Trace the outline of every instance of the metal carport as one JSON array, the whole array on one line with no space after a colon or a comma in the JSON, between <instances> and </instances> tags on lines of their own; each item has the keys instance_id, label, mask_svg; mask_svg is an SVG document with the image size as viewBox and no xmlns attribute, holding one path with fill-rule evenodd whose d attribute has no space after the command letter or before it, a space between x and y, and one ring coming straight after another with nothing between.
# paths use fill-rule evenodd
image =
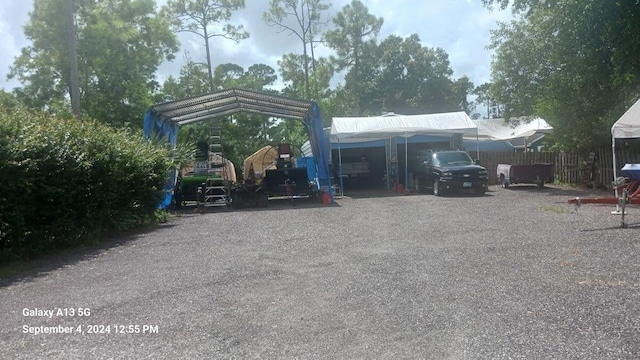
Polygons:
<instances>
[{"instance_id":1,"label":"metal carport","mask_svg":"<svg viewBox=\"0 0 640 360\"><path fill-rule=\"evenodd\" d=\"M179 126L240 112L247 112L300 121L304 124L309 136L312 152L316 162L319 188L332 195L331 190L330 175L326 151L327 145L323 135L322 120L319 105L314 101L307 101L285 97L277 94L233 88L154 105L145 112L144 118L143 133L147 139L154 135L168 138L171 144L175 145L177 141L177 135ZM165 188L167 195L160 207L167 207L171 203L172 191L176 175L175 170Z\"/></svg>"}]
</instances>

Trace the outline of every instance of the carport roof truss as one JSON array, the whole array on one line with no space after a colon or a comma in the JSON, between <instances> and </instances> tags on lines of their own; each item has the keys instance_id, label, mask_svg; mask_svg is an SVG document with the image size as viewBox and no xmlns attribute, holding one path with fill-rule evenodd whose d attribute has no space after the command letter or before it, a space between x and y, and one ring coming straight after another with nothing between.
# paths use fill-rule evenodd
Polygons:
<instances>
[{"instance_id":1,"label":"carport roof truss","mask_svg":"<svg viewBox=\"0 0 640 360\"><path fill-rule=\"evenodd\" d=\"M262 92L234 88L164 103L152 106L151 110L163 118L168 119L180 126L208 119L240 112L248 112L283 118L302 120L306 124L313 102L284 97L279 95Z\"/></svg>"}]
</instances>

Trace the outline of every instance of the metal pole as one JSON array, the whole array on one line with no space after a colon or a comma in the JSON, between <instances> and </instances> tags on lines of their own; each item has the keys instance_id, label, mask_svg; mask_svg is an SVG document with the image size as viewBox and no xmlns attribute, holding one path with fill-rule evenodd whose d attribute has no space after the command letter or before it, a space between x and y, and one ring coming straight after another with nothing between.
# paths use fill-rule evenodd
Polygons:
<instances>
[{"instance_id":1,"label":"metal pole","mask_svg":"<svg viewBox=\"0 0 640 360\"><path fill-rule=\"evenodd\" d=\"M390 148L391 142L390 137L389 140L385 139L385 147L386 177L386 186L385 190L389 190L390 186Z\"/></svg>"},{"instance_id":2,"label":"metal pole","mask_svg":"<svg viewBox=\"0 0 640 360\"><path fill-rule=\"evenodd\" d=\"M338 137L338 141L339 161L339 174L340 192L340 196L342 197L344 192L343 183L342 165L341 152L341 145L340 140Z\"/></svg>"},{"instance_id":3,"label":"metal pole","mask_svg":"<svg viewBox=\"0 0 640 360\"><path fill-rule=\"evenodd\" d=\"M405 134L405 178L404 187L405 191L409 188L408 179L408 136L409 135Z\"/></svg>"},{"instance_id":4,"label":"metal pole","mask_svg":"<svg viewBox=\"0 0 640 360\"><path fill-rule=\"evenodd\" d=\"M477 127L476 130L476 151L477 155L476 158L479 159L480 159L479 152L479 132Z\"/></svg>"},{"instance_id":5,"label":"metal pole","mask_svg":"<svg viewBox=\"0 0 640 360\"><path fill-rule=\"evenodd\" d=\"M615 149L615 136L613 133L613 128L612 131L612 143L613 163L613 180L615 181L617 178L617 163ZM619 214L620 212L620 207L619 202L616 206L616 211L611 213L615 214ZM618 198L618 191L617 187L614 186L615 197Z\"/></svg>"}]
</instances>

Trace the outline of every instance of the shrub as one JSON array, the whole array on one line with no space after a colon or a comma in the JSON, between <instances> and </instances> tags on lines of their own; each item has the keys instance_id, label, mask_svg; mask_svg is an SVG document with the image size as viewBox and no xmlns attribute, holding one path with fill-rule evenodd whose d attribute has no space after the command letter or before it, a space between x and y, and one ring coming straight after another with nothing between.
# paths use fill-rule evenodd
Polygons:
<instances>
[{"instance_id":1,"label":"shrub","mask_svg":"<svg viewBox=\"0 0 640 360\"><path fill-rule=\"evenodd\" d=\"M0 183L4 189L0 193L0 262L15 258L27 258L52 250L70 247L90 242L108 232L124 230L155 219L155 211L160 200L171 164L168 151L163 147L143 139L141 135L124 129L117 130L93 120L67 120L21 110L10 112L0 110Z\"/></svg>"}]
</instances>

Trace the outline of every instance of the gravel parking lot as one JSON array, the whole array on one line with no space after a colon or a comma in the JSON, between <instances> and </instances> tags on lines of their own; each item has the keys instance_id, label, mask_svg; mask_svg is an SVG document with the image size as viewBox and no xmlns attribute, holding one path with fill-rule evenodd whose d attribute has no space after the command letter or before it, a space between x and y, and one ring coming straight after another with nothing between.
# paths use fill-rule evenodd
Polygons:
<instances>
[{"instance_id":1,"label":"gravel parking lot","mask_svg":"<svg viewBox=\"0 0 640 360\"><path fill-rule=\"evenodd\" d=\"M38 272L20 278L2 280L0 290L0 359L55 358L260 358L385 359L408 358L445 359L640 359L640 208L629 208L629 229L619 229L619 217L610 214L612 206L584 205L577 212L566 200L588 193L568 189L514 186L510 191L493 186L486 196L435 197L427 194L371 197L363 194L339 200L337 205L302 204L292 207L282 203L263 210L219 211L203 214L185 213L159 229L124 239L85 254L73 254L44 263ZM32 316L23 309L63 309L67 316ZM66 326L75 330L70 334L42 334L24 333ZM78 308L90 309L89 316L78 316Z\"/></svg>"}]
</instances>

